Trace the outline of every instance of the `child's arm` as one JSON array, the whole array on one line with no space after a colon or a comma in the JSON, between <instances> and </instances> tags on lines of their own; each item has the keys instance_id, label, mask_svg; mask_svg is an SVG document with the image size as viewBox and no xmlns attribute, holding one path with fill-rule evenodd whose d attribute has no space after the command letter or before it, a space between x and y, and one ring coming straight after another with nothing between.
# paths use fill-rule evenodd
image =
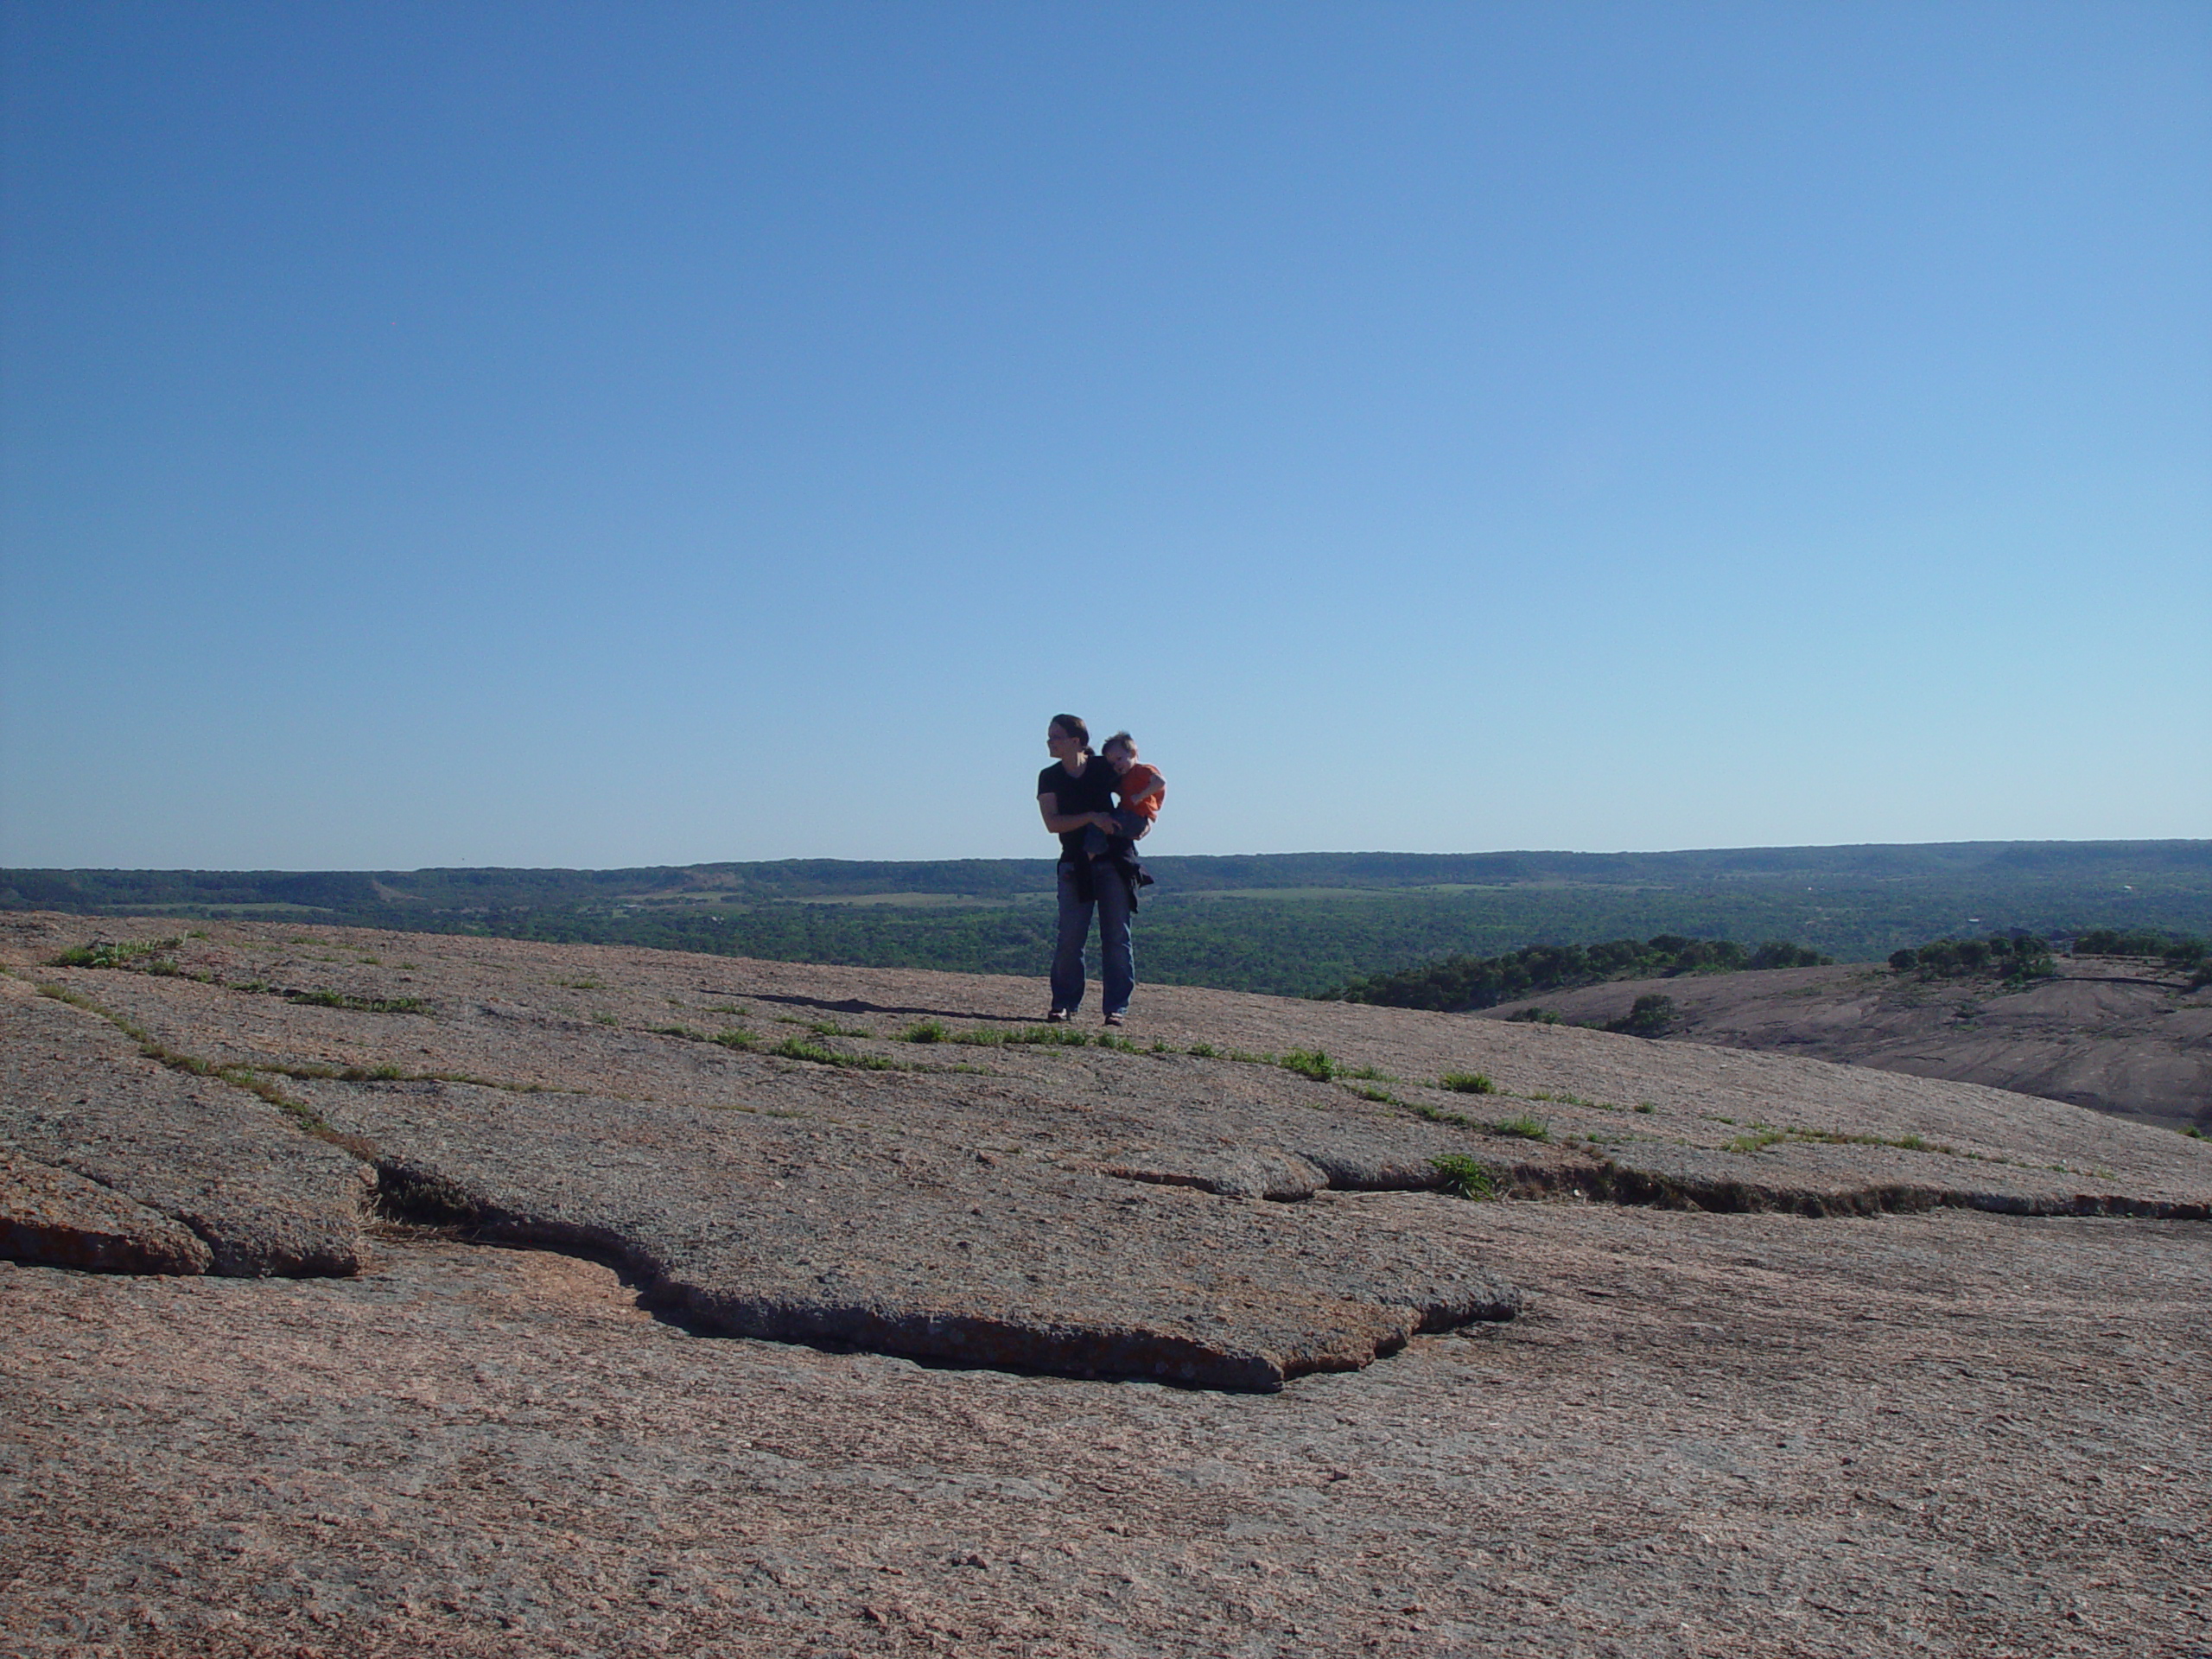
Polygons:
<instances>
[{"instance_id":1,"label":"child's arm","mask_svg":"<svg viewBox=\"0 0 2212 1659\"><path fill-rule=\"evenodd\" d=\"M1165 779L1155 771L1148 782L1141 788L1134 791L1123 791L1120 797L1120 805L1126 810L1164 791Z\"/></svg>"}]
</instances>

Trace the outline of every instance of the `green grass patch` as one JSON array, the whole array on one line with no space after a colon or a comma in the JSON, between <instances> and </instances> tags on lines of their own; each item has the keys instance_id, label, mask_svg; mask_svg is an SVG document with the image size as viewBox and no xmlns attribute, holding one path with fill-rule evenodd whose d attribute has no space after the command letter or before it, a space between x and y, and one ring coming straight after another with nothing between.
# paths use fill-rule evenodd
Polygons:
<instances>
[{"instance_id":1,"label":"green grass patch","mask_svg":"<svg viewBox=\"0 0 2212 1659\"><path fill-rule=\"evenodd\" d=\"M911 1023L899 1035L899 1040L918 1044L938 1044L950 1040L951 1032L943 1021L934 1019L925 1019Z\"/></svg>"},{"instance_id":2,"label":"green grass patch","mask_svg":"<svg viewBox=\"0 0 2212 1659\"><path fill-rule=\"evenodd\" d=\"M1491 1094L1497 1092L1497 1085L1486 1075L1478 1072L1449 1071L1443 1074L1439 1081L1439 1086L1450 1091L1471 1094Z\"/></svg>"},{"instance_id":3,"label":"green grass patch","mask_svg":"<svg viewBox=\"0 0 2212 1659\"><path fill-rule=\"evenodd\" d=\"M1871 1134L1853 1134L1799 1128L1781 1128L1755 1123L1748 1133L1727 1142L1724 1149L1740 1154L1755 1154L1776 1144L1796 1143L1879 1146L1949 1156L1980 1157L1976 1154L1963 1154L1948 1144L1932 1142L1915 1132L1891 1137Z\"/></svg>"},{"instance_id":4,"label":"green grass patch","mask_svg":"<svg viewBox=\"0 0 2212 1659\"><path fill-rule=\"evenodd\" d=\"M181 936L149 940L129 941L95 940L92 944L69 948L49 960L48 966L95 969L120 969L178 949L183 942Z\"/></svg>"},{"instance_id":5,"label":"green grass patch","mask_svg":"<svg viewBox=\"0 0 2212 1659\"><path fill-rule=\"evenodd\" d=\"M1551 1135L1548 1126L1525 1115L1494 1121L1484 1127L1485 1132L1496 1135L1539 1141L1550 1141Z\"/></svg>"},{"instance_id":6,"label":"green grass patch","mask_svg":"<svg viewBox=\"0 0 2212 1659\"><path fill-rule=\"evenodd\" d=\"M1337 1076L1336 1069L1324 1051L1316 1049L1294 1049L1285 1052L1277 1062L1281 1068L1318 1082L1330 1082Z\"/></svg>"},{"instance_id":7,"label":"green grass patch","mask_svg":"<svg viewBox=\"0 0 2212 1659\"><path fill-rule=\"evenodd\" d=\"M1433 1158L1429 1162L1442 1178L1442 1189L1464 1200L1480 1201L1497 1199L1502 1194L1500 1184L1495 1173L1475 1159L1465 1154L1449 1154Z\"/></svg>"},{"instance_id":8,"label":"green grass patch","mask_svg":"<svg viewBox=\"0 0 2212 1659\"><path fill-rule=\"evenodd\" d=\"M902 1071L912 1069L902 1063L878 1056L851 1054L805 1038L792 1036L762 1052L773 1057L830 1066L874 1071Z\"/></svg>"},{"instance_id":9,"label":"green grass patch","mask_svg":"<svg viewBox=\"0 0 2212 1659\"><path fill-rule=\"evenodd\" d=\"M410 997L388 999L359 997L327 989L286 989L278 993L287 1001L299 1005L323 1007L347 1011L381 1014L422 1014L429 1013L429 1005L423 999ZM603 1022L613 1023L612 1016L603 1016Z\"/></svg>"}]
</instances>

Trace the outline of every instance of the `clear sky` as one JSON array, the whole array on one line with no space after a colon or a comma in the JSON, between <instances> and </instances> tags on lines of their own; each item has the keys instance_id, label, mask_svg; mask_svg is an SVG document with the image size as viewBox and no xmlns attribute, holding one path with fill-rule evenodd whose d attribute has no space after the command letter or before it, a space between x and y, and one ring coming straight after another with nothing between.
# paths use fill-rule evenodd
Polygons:
<instances>
[{"instance_id":1,"label":"clear sky","mask_svg":"<svg viewBox=\"0 0 2212 1659\"><path fill-rule=\"evenodd\" d=\"M2186 3L1284 4L87 3L0 0L5 63L0 334L0 863L56 866L346 868L1046 855L1033 789L1050 714L1132 728L1171 782L1158 851L1609 849L1876 841L2212 836L2212 5Z\"/></svg>"}]
</instances>

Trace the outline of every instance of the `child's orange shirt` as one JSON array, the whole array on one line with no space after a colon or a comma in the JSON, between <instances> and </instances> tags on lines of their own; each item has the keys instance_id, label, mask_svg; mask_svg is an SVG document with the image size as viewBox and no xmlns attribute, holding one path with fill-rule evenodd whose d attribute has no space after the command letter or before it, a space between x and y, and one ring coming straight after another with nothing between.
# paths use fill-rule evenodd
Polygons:
<instances>
[{"instance_id":1,"label":"child's orange shirt","mask_svg":"<svg viewBox=\"0 0 2212 1659\"><path fill-rule=\"evenodd\" d=\"M1147 798L1132 803L1131 798L1141 793L1160 780L1160 775L1155 769L1138 761L1120 776L1116 786L1122 806L1150 821L1155 820L1165 797L1164 785Z\"/></svg>"}]
</instances>

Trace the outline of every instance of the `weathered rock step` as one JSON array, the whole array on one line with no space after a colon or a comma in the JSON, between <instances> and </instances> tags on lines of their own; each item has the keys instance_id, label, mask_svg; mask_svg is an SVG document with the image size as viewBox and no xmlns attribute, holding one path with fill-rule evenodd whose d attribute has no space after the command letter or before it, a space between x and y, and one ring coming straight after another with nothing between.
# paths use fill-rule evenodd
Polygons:
<instances>
[{"instance_id":1,"label":"weathered rock step","mask_svg":"<svg viewBox=\"0 0 2212 1659\"><path fill-rule=\"evenodd\" d=\"M357 1159L307 1135L269 1102L214 1077L188 1075L149 1060L117 1027L95 1014L16 988L0 1006L8 1039L0 1045L0 1144L11 1154L0 1171L0 1255L37 1263L123 1272L315 1276L350 1274L359 1268L359 1227L372 1179Z\"/></svg>"},{"instance_id":2,"label":"weathered rock step","mask_svg":"<svg viewBox=\"0 0 2212 1659\"><path fill-rule=\"evenodd\" d=\"M83 1176L0 1149L0 1257L48 1266L124 1274L194 1274L209 1272L214 1258L207 1243L190 1229Z\"/></svg>"},{"instance_id":3,"label":"weathered rock step","mask_svg":"<svg viewBox=\"0 0 2212 1659\"><path fill-rule=\"evenodd\" d=\"M1652 1149L1633 1157L1609 1157L1581 1171L1559 1165L1521 1166L1514 1173L1518 1190L1571 1190L1614 1203L1698 1209L1725 1213L1795 1213L1810 1217L1849 1217L1956 1208L2027 1217L2099 1217L2203 1222L2212 1219L2212 1205L2202 1200L2108 1190L2086 1192L2055 1173L1986 1167L1984 1182L1969 1185L1881 1174L1843 1175L1757 1156L1686 1148ZM1922 1154L1911 1160L1921 1166L1940 1160L1936 1154Z\"/></svg>"},{"instance_id":4,"label":"weathered rock step","mask_svg":"<svg viewBox=\"0 0 2212 1659\"><path fill-rule=\"evenodd\" d=\"M714 1334L863 1349L931 1363L1151 1381L1230 1390L1274 1391L1301 1374L1358 1369L1401 1348L1414 1334L1516 1316L1520 1293L1448 1252L1441 1262L1401 1264L1388 1254L1364 1262L1325 1235L1300 1249L1276 1250L1270 1236L1252 1237L1253 1205L1189 1192L1184 1230L1097 1215L1090 1226L1102 1243L1071 1251L1040 1238L1027 1257L1009 1237L977 1254L969 1273L932 1271L945 1238L981 1207L911 1210L868 1220L866 1268L858 1275L805 1274L825 1247L818 1231L783 1230L768 1213L723 1215L728 1242L702 1242L689 1217L562 1215L419 1162L388 1158L379 1166L385 1212L409 1220L467 1226L480 1240L592 1251L613 1257L643 1282L646 1301ZM1300 1262L1318 1261L1325 1287L1315 1290L1287 1281ZM1095 1190L1078 1195L1093 1211L1108 1208L1108 1194ZM1211 1236L1192 1243L1187 1223L1214 1223ZM1137 1248L1116 1249L1113 1230L1128 1227ZM1146 1278L1148 1256L1166 1257L1169 1268ZM1023 1261L1050 1271L1008 1271Z\"/></svg>"}]
</instances>

